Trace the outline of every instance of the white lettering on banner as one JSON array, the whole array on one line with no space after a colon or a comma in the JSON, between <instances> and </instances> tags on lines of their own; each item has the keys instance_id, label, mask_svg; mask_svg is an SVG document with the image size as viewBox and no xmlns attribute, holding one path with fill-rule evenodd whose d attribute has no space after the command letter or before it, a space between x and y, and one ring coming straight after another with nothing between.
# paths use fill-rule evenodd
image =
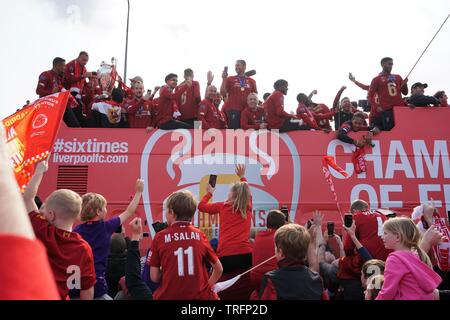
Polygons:
<instances>
[{"instance_id":1,"label":"white lettering on banner","mask_svg":"<svg viewBox=\"0 0 450 320\"><path fill-rule=\"evenodd\" d=\"M328 145L327 151L327 155L333 156L336 160L336 163L339 165L336 158L336 151L337 147L342 147L345 153L351 154L353 151L352 152L352 147L349 143L345 143L337 139L333 139ZM352 163L346 163L344 168L343 168L348 174L350 178L353 175L354 171L354 167ZM342 179L346 179L344 176L329 166L329 170L333 177L333 178Z\"/></svg>"},{"instance_id":2,"label":"white lettering on banner","mask_svg":"<svg viewBox=\"0 0 450 320\"><path fill-rule=\"evenodd\" d=\"M418 185L419 189L419 195L420 203L428 203L430 200L430 198L436 199L436 197L430 196L427 194L430 192L440 192L441 190L441 185L437 184L420 184ZM442 202L439 200L434 200L435 207L442 207Z\"/></svg>"},{"instance_id":3,"label":"white lettering on banner","mask_svg":"<svg viewBox=\"0 0 450 320\"><path fill-rule=\"evenodd\" d=\"M414 178L414 174L407 156L402 144L400 140L391 140L388 156L388 160L386 170L386 174L385 179L392 179L395 171L404 171L406 178ZM396 163L397 153L400 158L400 163Z\"/></svg>"},{"instance_id":4,"label":"white lettering on banner","mask_svg":"<svg viewBox=\"0 0 450 320\"><path fill-rule=\"evenodd\" d=\"M442 174L444 178L450 178L450 163L447 142L446 140L433 140L433 149L430 155L424 140L412 140L412 153L409 159L401 140L394 140L390 141L386 167L383 171L383 158L381 155L380 141L373 140L374 146L371 153L366 153L366 162L371 161L373 164L373 175L375 179L394 179L395 174L399 172L403 172L406 178L414 179L415 178L439 178L439 170L442 170ZM343 148L344 153L350 154L354 151L352 145L340 141L336 139L328 143L327 154L335 157L337 163L348 173L350 178L354 173L353 162L347 162L341 165L336 157L336 150L339 146ZM330 167L330 172L335 179L346 179L339 173ZM358 174L358 178L362 179L366 179L366 173ZM415 172L411 165L412 158L414 158ZM423 162L425 165L428 176L425 175L425 171ZM399 162L396 161L399 156ZM382 175L385 170L385 176Z\"/></svg>"},{"instance_id":5,"label":"white lettering on banner","mask_svg":"<svg viewBox=\"0 0 450 320\"><path fill-rule=\"evenodd\" d=\"M101 155L97 153L84 155L75 155L69 154L71 155L64 154L62 155L58 153L54 153L52 157L53 159L53 163L60 163L76 165L79 164L107 163L112 164L128 163L128 155Z\"/></svg>"},{"instance_id":6,"label":"white lettering on banner","mask_svg":"<svg viewBox=\"0 0 450 320\"><path fill-rule=\"evenodd\" d=\"M424 173L423 162L425 161L429 174L431 178L438 178L440 160L442 160L442 165L444 178L450 178L450 166L447 146L447 142L444 140L435 140L434 143L433 160L430 159L430 155L427 148L424 140L413 140L414 160L415 158L416 174L417 178L424 178Z\"/></svg>"},{"instance_id":7,"label":"white lettering on banner","mask_svg":"<svg viewBox=\"0 0 450 320\"><path fill-rule=\"evenodd\" d=\"M403 206L403 201L396 201L390 200L390 198L389 193L394 192L403 192L402 185L380 185L380 197L381 207L386 208L402 208Z\"/></svg>"},{"instance_id":8,"label":"white lettering on banner","mask_svg":"<svg viewBox=\"0 0 450 320\"><path fill-rule=\"evenodd\" d=\"M111 142L97 141L97 139L89 139L85 141L79 141L76 137L70 141L66 141L63 139L57 139L54 144L53 148L53 152L57 153L61 152L70 153L128 153L128 142Z\"/></svg>"},{"instance_id":9,"label":"white lettering on banner","mask_svg":"<svg viewBox=\"0 0 450 320\"><path fill-rule=\"evenodd\" d=\"M351 202L357 199L365 199L361 197L360 198L360 193L364 191L367 192L370 206L371 209L375 209L378 208L378 199L377 194L375 190L371 185L367 184L359 184L355 186L354 186L351 192L350 201Z\"/></svg>"}]
</instances>

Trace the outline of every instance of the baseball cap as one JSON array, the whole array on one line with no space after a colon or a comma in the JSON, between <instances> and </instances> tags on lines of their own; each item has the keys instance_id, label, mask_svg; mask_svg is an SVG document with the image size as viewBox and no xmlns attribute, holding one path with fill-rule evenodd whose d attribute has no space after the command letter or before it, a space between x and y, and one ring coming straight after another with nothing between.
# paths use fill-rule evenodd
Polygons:
<instances>
[{"instance_id":1,"label":"baseball cap","mask_svg":"<svg viewBox=\"0 0 450 320\"><path fill-rule=\"evenodd\" d=\"M133 82L142 82L143 84L143 78L139 76L136 76L133 78L128 79Z\"/></svg>"},{"instance_id":2,"label":"baseball cap","mask_svg":"<svg viewBox=\"0 0 450 320\"><path fill-rule=\"evenodd\" d=\"M428 85L425 83L417 82L413 84L411 88L413 89L417 87L420 87L427 88Z\"/></svg>"}]
</instances>

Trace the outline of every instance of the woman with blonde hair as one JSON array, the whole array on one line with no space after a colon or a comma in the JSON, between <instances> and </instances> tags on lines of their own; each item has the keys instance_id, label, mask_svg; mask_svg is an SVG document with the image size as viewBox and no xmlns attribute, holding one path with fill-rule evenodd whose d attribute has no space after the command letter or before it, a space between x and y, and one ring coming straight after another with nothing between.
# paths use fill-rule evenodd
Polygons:
<instances>
[{"instance_id":1,"label":"woman with blonde hair","mask_svg":"<svg viewBox=\"0 0 450 320\"><path fill-rule=\"evenodd\" d=\"M249 239L252 217L252 201L251 192L245 177L245 166L238 164L235 171L240 180L232 185L227 198L224 202L208 203L212 197L215 190L211 185L207 184L207 192L198 205L198 210L212 215L219 214L220 221L219 226L219 239L218 243L217 254L223 266L223 272L225 278L244 270L251 268L252 264L252 246Z\"/></svg>"},{"instance_id":2,"label":"woman with blonde hair","mask_svg":"<svg viewBox=\"0 0 450 320\"><path fill-rule=\"evenodd\" d=\"M433 300L433 293L442 280L438 274L433 271L430 260L426 253L418 246L421 238L420 233L417 227L411 219L406 217L398 217L387 220L383 225L384 234L383 239L386 248L394 250L388 257L386 262L384 276L384 284L376 299L379 300Z\"/></svg>"}]
</instances>

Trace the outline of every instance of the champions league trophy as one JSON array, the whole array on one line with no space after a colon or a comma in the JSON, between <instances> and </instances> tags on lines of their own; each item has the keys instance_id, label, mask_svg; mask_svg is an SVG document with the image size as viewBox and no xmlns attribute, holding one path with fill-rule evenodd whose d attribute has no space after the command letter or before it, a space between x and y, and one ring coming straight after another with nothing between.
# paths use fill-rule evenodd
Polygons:
<instances>
[{"instance_id":1,"label":"champions league trophy","mask_svg":"<svg viewBox=\"0 0 450 320\"><path fill-rule=\"evenodd\" d=\"M110 97L116 81L117 77L117 73L116 69L117 63L117 59L113 57L111 60L111 64L107 64L104 60L101 64L100 68L97 73L98 81L99 79L100 88L102 89L103 95L106 98Z\"/></svg>"}]
</instances>

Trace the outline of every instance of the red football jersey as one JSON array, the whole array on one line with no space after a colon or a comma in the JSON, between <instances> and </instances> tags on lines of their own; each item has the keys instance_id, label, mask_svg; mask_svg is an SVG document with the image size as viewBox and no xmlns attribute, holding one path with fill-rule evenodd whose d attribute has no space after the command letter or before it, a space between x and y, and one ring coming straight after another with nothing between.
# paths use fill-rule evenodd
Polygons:
<instances>
[{"instance_id":1,"label":"red football jersey","mask_svg":"<svg viewBox=\"0 0 450 320\"><path fill-rule=\"evenodd\" d=\"M247 107L242 111L241 116L240 123L241 121L241 128L245 130L250 129L259 129L262 122L264 122L265 113L264 108L258 106L254 112L251 108Z\"/></svg>"},{"instance_id":2,"label":"red football jersey","mask_svg":"<svg viewBox=\"0 0 450 320\"><path fill-rule=\"evenodd\" d=\"M218 109L209 99L204 99L200 104L198 111L198 120L202 122L202 129L207 129L211 128L220 129L226 129L226 121L223 112Z\"/></svg>"},{"instance_id":3,"label":"red football jersey","mask_svg":"<svg viewBox=\"0 0 450 320\"><path fill-rule=\"evenodd\" d=\"M257 233L255 238L253 251L252 258L252 266L255 266L275 255L275 248L274 237L276 230L268 229L267 230L261 231ZM262 279L265 273L274 270L278 268L277 264L277 260L275 257L264 264L250 272L251 279L255 289L258 290Z\"/></svg>"},{"instance_id":4,"label":"red football jersey","mask_svg":"<svg viewBox=\"0 0 450 320\"><path fill-rule=\"evenodd\" d=\"M173 120L173 113L178 110L178 106L176 100L183 94L187 87L187 85L182 85L175 94L172 89L166 85L160 88L158 103L154 105L154 109L153 127L157 127L172 120Z\"/></svg>"},{"instance_id":5,"label":"red football jersey","mask_svg":"<svg viewBox=\"0 0 450 320\"><path fill-rule=\"evenodd\" d=\"M255 80L249 77L243 76L245 77L235 76L231 76L226 79L225 85L227 92L227 97L226 101L223 106L222 111L225 112L229 110L236 110L240 111L244 110L247 106L247 98L250 93L257 93L257 88Z\"/></svg>"},{"instance_id":6,"label":"red football jersey","mask_svg":"<svg viewBox=\"0 0 450 320\"><path fill-rule=\"evenodd\" d=\"M218 300L217 294L213 292L211 287L208 282L209 277L206 267L207 260L212 264L216 263L218 259L203 232L193 226L190 222L176 221L172 225L156 234L153 240L151 249L152 253L150 260L150 267L162 268L162 274L160 287L153 294L153 299L158 300Z\"/></svg>"},{"instance_id":7,"label":"red football jersey","mask_svg":"<svg viewBox=\"0 0 450 320\"><path fill-rule=\"evenodd\" d=\"M76 59L66 64L64 72L64 78L63 82L64 86L67 90L71 90L73 88L77 88L80 95L86 82L86 78L84 76L87 72L85 67L80 65L77 59Z\"/></svg>"},{"instance_id":8,"label":"red football jersey","mask_svg":"<svg viewBox=\"0 0 450 320\"><path fill-rule=\"evenodd\" d=\"M264 107L266 115L268 127L270 129L280 129L285 121L286 119L295 118L295 116L285 112L284 109L284 96L282 92L278 91L274 91L268 98L264 103Z\"/></svg>"},{"instance_id":9,"label":"red football jersey","mask_svg":"<svg viewBox=\"0 0 450 320\"><path fill-rule=\"evenodd\" d=\"M40 98L50 95L57 92L60 92L63 87L62 84L62 76L59 75L52 70L42 72L39 78L38 84L36 89L36 93L38 94Z\"/></svg>"},{"instance_id":10,"label":"red football jersey","mask_svg":"<svg viewBox=\"0 0 450 320\"><path fill-rule=\"evenodd\" d=\"M201 100L200 87L199 83L197 81L193 81L191 87L187 87L185 91L177 99L177 103L181 116L180 118L182 121L192 119L197 119L198 107ZM182 87L177 87L175 91L176 92L183 89Z\"/></svg>"},{"instance_id":11,"label":"red football jersey","mask_svg":"<svg viewBox=\"0 0 450 320\"><path fill-rule=\"evenodd\" d=\"M315 119L317 123L320 128L325 129L332 130L332 128L330 124L330 121L337 112L336 111L332 111L324 104L317 104L313 109L313 114Z\"/></svg>"},{"instance_id":12,"label":"red football jersey","mask_svg":"<svg viewBox=\"0 0 450 320\"><path fill-rule=\"evenodd\" d=\"M296 112L298 118L303 119L303 120L310 128L315 129L320 129L315 119L314 115L309 108L305 104L301 103L299 103Z\"/></svg>"},{"instance_id":13,"label":"red football jersey","mask_svg":"<svg viewBox=\"0 0 450 320\"><path fill-rule=\"evenodd\" d=\"M207 193L202 199L198 206L199 211L211 214L219 214L220 223L219 226L219 241L217 251L219 257L243 254L251 253L253 249L252 245L250 244L249 237L251 227L252 215L252 205L251 198L247 208L246 215L246 219L242 218L241 214L233 211L232 204L227 202L207 203L212 197L212 193ZM240 181L247 181L244 177Z\"/></svg>"},{"instance_id":14,"label":"red football jersey","mask_svg":"<svg viewBox=\"0 0 450 320\"><path fill-rule=\"evenodd\" d=\"M386 249L382 240L383 230L383 224L387 219L387 217L379 213L371 211L367 211L365 212L358 212L353 215L353 219L355 223L356 228L355 232L357 237L363 246L367 249L374 259L379 259L385 261L391 250ZM353 254L355 246L350 237L347 234L344 238L344 248L346 252L349 255Z\"/></svg>"},{"instance_id":15,"label":"red football jersey","mask_svg":"<svg viewBox=\"0 0 450 320\"><path fill-rule=\"evenodd\" d=\"M146 128L150 126L152 122L152 105L153 107L152 101L147 101L142 98L138 100L136 97L132 97L126 100L124 106L127 112L130 128Z\"/></svg>"},{"instance_id":16,"label":"red football jersey","mask_svg":"<svg viewBox=\"0 0 450 320\"><path fill-rule=\"evenodd\" d=\"M385 110L392 109L393 106L404 106L405 104L402 98L402 86L403 80L400 75L386 74L382 73L374 78L371 83L368 95L370 102L375 105L377 104L375 93L378 97L378 104Z\"/></svg>"},{"instance_id":17,"label":"red football jersey","mask_svg":"<svg viewBox=\"0 0 450 320\"><path fill-rule=\"evenodd\" d=\"M29 214L32 225L37 238L43 243L47 250L48 257L56 282L61 299L66 299L69 289L67 281L75 277L79 273L81 290L85 290L94 286L96 279L92 249L86 241L82 239L78 233L65 231L57 228L49 223L43 216L36 212L30 212Z\"/></svg>"}]
</instances>

